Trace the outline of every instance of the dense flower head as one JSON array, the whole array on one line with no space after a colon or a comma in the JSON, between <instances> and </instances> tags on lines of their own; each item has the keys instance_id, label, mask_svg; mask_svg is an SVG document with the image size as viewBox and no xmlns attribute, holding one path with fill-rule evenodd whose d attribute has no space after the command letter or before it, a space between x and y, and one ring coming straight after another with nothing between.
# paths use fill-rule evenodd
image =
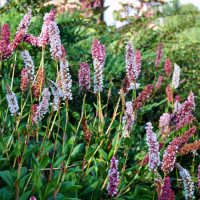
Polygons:
<instances>
[{"instance_id":1,"label":"dense flower head","mask_svg":"<svg viewBox=\"0 0 200 200\"><path fill-rule=\"evenodd\" d=\"M42 99L38 107L37 106L37 111L35 113L33 117L33 123L37 124L38 122L42 120L44 116L48 111L50 97L50 93L48 88L44 88L42 94Z\"/></svg>"},{"instance_id":2,"label":"dense flower head","mask_svg":"<svg viewBox=\"0 0 200 200\"><path fill-rule=\"evenodd\" d=\"M177 163L176 166L178 168L179 172L180 175L183 183L184 187L185 198L186 200L193 199L194 195L194 183L193 183L190 175L188 171L184 168L180 166L181 165Z\"/></svg>"},{"instance_id":3,"label":"dense flower head","mask_svg":"<svg viewBox=\"0 0 200 200\"><path fill-rule=\"evenodd\" d=\"M147 84L143 90L133 102L133 105L134 109L140 109L149 98L153 91L153 85L149 84L148 86Z\"/></svg>"},{"instance_id":4,"label":"dense flower head","mask_svg":"<svg viewBox=\"0 0 200 200\"><path fill-rule=\"evenodd\" d=\"M160 89L163 81L163 76L160 75L158 78L157 82L155 87L157 88L155 89Z\"/></svg>"},{"instance_id":5,"label":"dense flower head","mask_svg":"<svg viewBox=\"0 0 200 200\"><path fill-rule=\"evenodd\" d=\"M53 102L53 107L54 111L57 111L59 108L60 101L63 96L61 88L59 88L59 86L55 83L53 81L49 80L51 91L54 97Z\"/></svg>"},{"instance_id":6,"label":"dense flower head","mask_svg":"<svg viewBox=\"0 0 200 200\"><path fill-rule=\"evenodd\" d=\"M129 102L126 102L126 107L125 114L122 120L123 126L123 136L125 137L129 137L129 134L131 130L135 120L135 114L133 108L132 102L131 101L127 101Z\"/></svg>"},{"instance_id":7,"label":"dense flower head","mask_svg":"<svg viewBox=\"0 0 200 200\"><path fill-rule=\"evenodd\" d=\"M165 73L168 77L171 75L172 71L172 65L170 59L166 59L164 67Z\"/></svg>"},{"instance_id":8,"label":"dense flower head","mask_svg":"<svg viewBox=\"0 0 200 200\"><path fill-rule=\"evenodd\" d=\"M85 90L86 91L90 89L91 80L90 79L90 70L89 65L85 62L80 64L80 68L78 72L79 86L81 90Z\"/></svg>"},{"instance_id":9,"label":"dense flower head","mask_svg":"<svg viewBox=\"0 0 200 200\"><path fill-rule=\"evenodd\" d=\"M136 76L135 72L136 72L135 68L136 64L135 61L136 63L135 56L135 51L133 46L129 41L126 46L126 55L125 59L126 63L126 74L129 79L130 82L134 82L132 81L136 80Z\"/></svg>"},{"instance_id":10,"label":"dense flower head","mask_svg":"<svg viewBox=\"0 0 200 200\"><path fill-rule=\"evenodd\" d=\"M24 64L28 77L32 82L34 78L34 63L32 59L32 58L27 50L21 52L21 56L23 60Z\"/></svg>"},{"instance_id":11,"label":"dense flower head","mask_svg":"<svg viewBox=\"0 0 200 200\"><path fill-rule=\"evenodd\" d=\"M162 57L163 45L162 43L158 45L157 53L155 63L155 67L157 68L160 63Z\"/></svg>"},{"instance_id":12,"label":"dense flower head","mask_svg":"<svg viewBox=\"0 0 200 200\"><path fill-rule=\"evenodd\" d=\"M198 188L200 191L200 165L199 163L198 170L198 178L197 176L198 180Z\"/></svg>"},{"instance_id":13,"label":"dense flower head","mask_svg":"<svg viewBox=\"0 0 200 200\"><path fill-rule=\"evenodd\" d=\"M187 143L190 137L195 133L196 129L196 127L192 127L182 135L173 139L169 144L164 152L163 157L162 164L161 168L165 174L166 175L174 169L174 167L176 160L176 155L179 150L183 145Z\"/></svg>"},{"instance_id":14,"label":"dense flower head","mask_svg":"<svg viewBox=\"0 0 200 200\"><path fill-rule=\"evenodd\" d=\"M109 180L107 188L108 194L108 195L112 197L116 195L117 195L118 191L119 179L118 164L118 160L114 157L112 157L110 165L110 168L108 172Z\"/></svg>"},{"instance_id":15,"label":"dense flower head","mask_svg":"<svg viewBox=\"0 0 200 200\"><path fill-rule=\"evenodd\" d=\"M49 40L49 36L48 29L51 21L55 21L55 14L56 14L55 10L51 10L50 12L45 14L43 20L42 30L38 39L38 45L40 46L44 46L48 44Z\"/></svg>"},{"instance_id":16,"label":"dense flower head","mask_svg":"<svg viewBox=\"0 0 200 200\"><path fill-rule=\"evenodd\" d=\"M103 74L104 66L106 55L105 50L105 46L102 44L96 39L93 42L92 46L92 50L91 51L93 60L94 72L94 93L101 92L103 89Z\"/></svg>"},{"instance_id":17,"label":"dense flower head","mask_svg":"<svg viewBox=\"0 0 200 200\"><path fill-rule=\"evenodd\" d=\"M35 196L31 196L30 199L31 200L37 200Z\"/></svg>"},{"instance_id":18,"label":"dense flower head","mask_svg":"<svg viewBox=\"0 0 200 200\"><path fill-rule=\"evenodd\" d=\"M140 74L141 70L141 63L142 65L141 56L141 52L137 50L136 49L135 56L135 61L136 65L135 70L136 78L138 78Z\"/></svg>"},{"instance_id":19,"label":"dense flower head","mask_svg":"<svg viewBox=\"0 0 200 200\"><path fill-rule=\"evenodd\" d=\"M27 90L30 80L28 76L27 69L25 68L23 68L21 72L21 83L20 88L23 93Z\"/></svg>"},{"instance_id":20,"label":"dense flower head","mask_svg":"<svg viewBox=\"0 0 200 200\"><path fill-rule=\"evenodd\" d=\"M19 109L19 107L16 95L15 94L10 88L10 87L7 83L6 85L6 97L8 104L9 109L11 113L11 115L16 115Z\"/></svg>"},{"instance_id":21,"label":"dense flower head","mask_svg":"<svg viewBox=\"0 0 200 200\"><path fill-rule=\"evenodd\" d=\"M42 89L44 85L45 79L45 72L43 68L39 68L35 79L33 83L32 89L34 97L39 98L41 94Z\"/></svg>"},{"instance_id":22,"label":"dense flower head","mask_svg":"<svg viewBox=\"0 0 200 200\"><path fill-rule=\"evenodd\" d=\"M159 146L156 135L153 131L152 123L150 122L149 121L146 125L146 129L147 139L146 137L147 144L149 148L148 153L149 160L148 164L150 172L151 171L156 171L158 166L160 165L160 157Z\"/></svg>"},{"instance_id":23,"label":"dense flower head","mask_svg":"<svg viewBox=\"0 0 200 200\"><path fill-rule=\"evenodd\" d=\"M180 71L181 73L180 67L176 64L174 64L174 70L172 78L172 85L174 89L177 89L179 87L180 79Z\"/></svg>"},{"instance_id":24,"label":"dense flower head","mask_svg":"<svg viewBox=\"0 0 200 200\"><path fill-rule=\"evenodd\" d=\"M192 143L186 144L179 150L179 154L181 155L185 155L191 152L195 152L196 150L200 149L200 140L198 140Z\"/></svg>"},{"instance_id":25,"label":"dense flower head","mask_svg":"<svg viewBox=\"0 0 200 200\"><path fill-rule=\"evenodd\" d=\"M179 109L177 109L176 113L173 115L175 115L174 120L175 120L176 130L178 130L186 125L190 123L194 120L194 116L193 113L195 108L194 95L191 91L188 96L188 99L180 105Z\"/></svg>"},{"instance_id":26,"label":"dense flower head","mask_svg":"<svg viewBox=\"0 0 200 200\"><path fill-rule=\"evenodd\" d=\"M170 85L168 85L165 90L166 90L167 99L169 103L172 103L173 101L173 91Z\"/></svg>"},{"instance_id":27,"label":"dense flower head","mask_svg":"<svg viewBox=\"0 0 200 200\"><path fill-rule=\"evenodd\" d=\"M48 29L49 38L50 48L51 54L53 59L58 60L61 58L62 54L61 43L60 36L60 32L58 28L57 23L55 21L51 21L49 24Z\"/></svg>"},{"instance_id":28,"label":"dense flower head","mask_svg":"<svg viewBox=\"0 0 200 200\"><path fill-rule=\"evenodd\" d=\"M63 97L63 100L70 100L74 99L72 97L72 90L71 92L72 85L72 81L71 76L69 72L69 65L67 60L66 59L62 59L61 61L60 59L60 73L59 71L60 76L60 80Z\"/></svg>"},{"instance_id":29,"label":"dense flower head","mask_svg":"<svg viewBox=\"0 0 200 200\"><path fill-rule=\"evenodd\" d=\"M21 43L22 42L24 41L25 33L25 32L26 31L22 30L18 32L14 38L11 44L10 45L11 51L13 52L16 48L17 50L17 48Z\"/></svg>"},{"instance_id":30,"label":"dense flower head","mask_svg":"<svg viewBox=\"0 0 200 200\"><path fill-rule=\"evenodd\" d=\"M161 193L158 198L158 200L171 200L170 195L172 189L171 188L171 184L170 177L168 176L164 178L164 182L162 188Z\"/></svg>"},{"instance_id":31,"label":"dense flower head","mask_svg":"<svg viewBox=\"0 0 200 200\"><path fill-rule=\"evenodd\" d=\"M1 33L0 46L0 60L7 58L10 56L11 56L12 52L10 46L10 29L8 24L4 24L1 29Z\"/></svg>"},{"instance_id":32,"label":"dense flower head","mask_svg":"<svg viewBox=\"0 0 200 200\"><path fill-rule=\"evenodd\" d=\"M25 37L24 38L23 41L33 46L37 46L35 47L39 46L39 41L38 37L35 36L31 34L27 34L23 36Z\"/></svg>"},{"instance_id":33,"label":"dense flower head","mask_svg":"<svg viewBox=\"0 0 200 200\"><path fill-rule=\"evenodd\" d=\"M28 29L31 22L32 16L32 11L29 9L28 11L24 16L19 25L17 29L17 33L21 31L22 30L26 33Z\"/></svg>"},{"instance_id":34,"label":"dense flower head","mask_svg":"<svg viewBox=\"0 0 200 200\"><path fill-rule=\"evenodd\" d=\"M101 42L96 39L94 39L92 46L92 47L91 51L93 60L95 60L101 64L99 65L104 65L104 64L106 57L106 50L104 45L100 43Z\"/></svg>"},{"instance_id":35,"label":"dense flower head","mask_svg":"<svg viewBox=\"0 0 200 200\"><path fill-rule=\"evenodd\" d=\"M159 122L159 128L161 131L161 133L166 134L168 134L170 131L170 126L171 114L167 113L162 113L164 114L160 117Z\"/></svg>"}]
</instances>

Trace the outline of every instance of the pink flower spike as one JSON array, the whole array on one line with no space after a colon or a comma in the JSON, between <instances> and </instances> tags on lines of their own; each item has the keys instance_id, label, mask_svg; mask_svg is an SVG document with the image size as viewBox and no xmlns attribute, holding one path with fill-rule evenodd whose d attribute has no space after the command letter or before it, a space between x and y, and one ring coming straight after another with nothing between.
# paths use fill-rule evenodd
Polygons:
<instances>
[{"instance_id":1,"label":"pink flower spike","mask_svg":"<svg viewBox=\"0 0 200 200\"><path fill-rule=\"evenodd\" d=\"M149 121L146 125L146 129L147 139L146 139L149 149L148 153L149 161L148 166L149 164L149 170L152 171L156 171L158 166L160 165L160 159L159 144L158 144L156 135L153 131L152 123L150 122Z\"/></svg>"},{"instance_id":2,"label":"pink flower spike","mask_svg":"<svg viewBox=\"0 0 200 200\"><path fill-rule=\"evenodd\" d=\"M23 30L24 33L26 33L28 29L31 22L32 16L32 11L29 9L28 11L24 16L19 25L17 29L17 33L18 33Z\"/></svg>"},{"instance_id":3,"label":"pink flower spike","mask_svg":"<svg viewBox=\"0 0 200 200\"><path fill-rule=\"evenodd\" d=\"M156 69L160 63L162 57L163 45L162 43L158 45L157 54L155 64Z\"/></svg>"},{"instance_id":4,"label":"pink flower spike","mask_svg":"<svg viewBox=\"0 0 200 200\"><path fill-rule=\"evenodd\" d=\"M118 192L119 180L120 182L119 178L118 165L118 160L114 157L112 157L110 165L110 168L108 174L109 178L109 182L107 187L108 195L111 197L116 196Z\"/></svg>"},{"instance_id":5,"label":"pink flower spike","mask_svg":"<svg viewBox=\"0 0 200 200\"><path fill-rule=\"evenodd\" d=\"M62 54L61 43L60 36L60 32L58 28L57 23L55 21L51 21L49 24L48 28L49 40L50 44L50 48L51 54L53 59L58 60L61 58Z\"/></svg>"},{"instance_id":6,"label":"pink flower spike","mask_svg":"<svg viewBox=\"0 0 200 200\"><path fill-rule=\"evenodd\" d=\"M30 80L28 76L26 68L22 68L24 69L21 71L21 84L20 88L23 93L27 90Z\"/></svg>"},{"instance_id":7,"label":"pink flower spike","mask_svg":"<svg viewBox=\"0 0 200 200\"><path fill-rule=\"evenodd\" d=\"M198 182L198 188L200 192L200 165L199 163L198 170L198 178L197 176Z\"/></svg>"},{"instance_id":8,"label":"pink flower spike","mask_svg":"<svg viewBox=\"0 0 200 200\"><path fill-rule=\"evenodd\" d=\"M172 65L170 59L166 59L164 67L165 73L168 77L171 75L172 71Z\"/></svg>"},{"instance_id":9,"label":"pink flower spike","mask_svg":"<svg viewBox=\"0 0 200 200\"><path fill-rule=\"evenodd\" d=\"M163 76L160 75L158 78L157 82L155 87L156 87L157 90L160 89L163 81Z\"/></svg>"},{"instance_id":10,"label":"pink flower spike","mask_svg":"<svg viewBox=\"0 0 200 200\"><path fill-rule=\"evenodd\" d=\"M42 120L44 116L48 111L50 97L50 93L48 89L49 88L44 88L42 94L42 99L38 107L37 106L37 111L35 113L33 117L33 123L38 124L38 122Z\"/></svg>"},{"instance_id":11,"label":"pink flower spike","mask_svg":"<svg viewBox=\"0 0 200 200\"><path fill-rule=\"evenodd\" d=\"M86 91L90 89L91 80L90 79L90 70L89 65L85 62L80 64L80 68L78 72L79 86L81 90L85 90Z\"/></svg>"},{"instance_id":12,"label":"pink flower spike","mask_svg":"<svg viewBox=\"0 0 200 200\"><path fill-rule=\"evenodd\" d=\"M37 200L35 196L31 196L30 199L31 200Z\"/></svg>"},{"instance_id":13,"label":"pink flower spike","mask_svg":"<svg viewBox=\"0 0 200 200\"><path fill-rule=\"evenodd\" d=\"M102 44L96 39L93 42L91 51L93 60L94 72L94 93L101 92L103 89L103 74L104 66L106 55L105 50L105 46Z\"/></svg>"}]
</instances>

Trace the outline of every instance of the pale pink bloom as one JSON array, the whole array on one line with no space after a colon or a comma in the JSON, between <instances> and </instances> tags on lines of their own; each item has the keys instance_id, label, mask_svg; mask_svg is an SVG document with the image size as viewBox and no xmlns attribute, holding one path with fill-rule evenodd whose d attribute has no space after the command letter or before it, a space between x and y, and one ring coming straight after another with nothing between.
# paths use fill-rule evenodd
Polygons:
<instances>
[{"instance_id":1,"label":"pale pink bloom","mask_svg":"<svg viewBox=\"0 0 200 200\"><path fill-rule=\"evenodd\" d=\"M152 123L150 122L149 121L146 125L146 132L147 136L146 140L149 148L148 152L149 160L148 164L150 172L151 171L156 171L158 166L160 165L160 157L159 146L156 135L153 131Z\"/></svg>"},{"instance_id":2,"label":"pale pink bloom","mask_svg":"<svg viewBox=\"0 0 200 200\"><path fill-rule=\"evenodd\" d=\"M17 33L23 30L24 32L25 33L26 33L28 29L31 22L32 16L32 11L29 9L28 11L24 16L19 25L17 29Z\"/></svg>"},{"instance_id":3,"label":"pale pink bloom","mask_svg":"<svg viewBox=\"0 0 200 200\"><path fill-rule=\"evenodd\" d=\"M13 91L11 91L10 87L7 83L6 86L6 94L7 92L6 97L8 103L8 107L11 113L11 115L16 115L19 109L19 107L16 95L15 94Z\"/></svg>"},{"instance_id":4,"label":"pale pink bloom","mask_svg":"<svg viewBox=\"0 0 200 200\"><path fill-rule=\"evenodd\" d=\"M37 111L35 113L33 117L33 123L37 124L37 123L43 119L44 115L48 112L50 97L50 93L48 89L49 88L44 88L42 94L42 99L38 107L37 106Z\"/></svg>"},{"instance_id":5,"label":"pale pink bloom","mask_svg":"<svg viewBox=\"0 0 200 200\"><path fill-rule=\"evenodd\" d=\"M172 78L172 85L174 89L177 89L179 87L180 79L180 71L181 71L179 66L176 64L174 64L174 70Z\"/></svg>"},{"instance_id":6,"label":"pale pink bloom","mask_svg":"<svg viewBox=\"0 0 200 200\"><path fill-rule=\"evenodd\" d=\"M118 166L118 160L114 157L112 157L110 165L110 168L108 173L109 179L108 185L107 187L108 195L112 197L117 195L118 191L119 181L120 181L119 177Z\"/></svg>"}]
</instances>

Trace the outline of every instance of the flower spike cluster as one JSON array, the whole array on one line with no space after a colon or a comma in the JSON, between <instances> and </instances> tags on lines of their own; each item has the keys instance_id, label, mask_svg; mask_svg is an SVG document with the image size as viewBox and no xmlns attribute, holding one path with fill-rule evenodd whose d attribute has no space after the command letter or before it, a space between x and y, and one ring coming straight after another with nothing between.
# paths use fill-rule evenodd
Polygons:
<instances>
[{"instance_id":1,"label":"flower spike cluster","mask_svg":"<svg viewBox=\"0 0 200 200\"><path fill-rule=\"evenodd\" d=\"M136 53L133 46L129 41L126 46L126 54L125 58L126 64L126 76L128 77L130 84L135 81L138 77L140 73L141 69L141 55L140 51L136 51Z\"/></svg>"},{"instance_id":2,"label":"flower spike cluster","mask_svg":"<svg viewBox=\"0 0 200 200\"><path fill-rule=\"evenodd\" d=\"M133 106L135 110L139 110L149 98L153 91L153 85L149 84L148 86L147 84L143 90L133 102Z\"/></svg>"},{"instance_id":3,"label":"flower spike cluster","mask_svg":"<svg viewBox=\"0 0 200 200\"><path fill-rule=\"evenodd\" d=\"M30 25L32 17L32 11L29 9L28 11L24 16L19 25L17 29L17 33L21 32L19 31L24 31L24 33L26 33Z\"/></svg>"},{"instance_id":4,"label":"flower spike cluster","mask_svg":"<svg viewBox=\"0 0 200 200\"><path fill-rule=\"evenodd\" d=\"M178 130L188 124L191 123L194 119L193 113L195 109L194 95L191 91L188 96L188 99L183 103L182 103L180 107L174 115L176 127L176 130Z\"/></svg>"},{"instance_id":5,"label":"flower spike cluster","mask_svg":"<svg viewBox=\"0 0 200 200\"><path fill-rule=\"evenodd\" d=\"M191 128L182 135L173 139L169 144L164 152L161 168L166 176L168 174L174 169L174 167L176 160L176 155L179 150L183 145L187 143L190 137L192 137L196 130L196 128L195 126Z\"/></svg>"},{"instance_id":6,"label":"flower spike cluster","mask_svg":"<svg viewBox=\"0 0 200 200\"><path fill-rule=\"evenodd\" d=\"M149 160L148 162L149 170L152 171L156 171L158 166L160 165L160 159L159 144L158 144L156 135L153 131L152 123L150 122L149 121L146 125L146 129L147 139L146 137L147 144L149 148L148 153Z\"/></svg>"},{"instance_id":7,"label":"flower spike cluster","mask_svg":"<svg viewBox=\"0 0 200 200\"><path fill-rule=\"evenodd\" d=\"M79 86L81 90L85 90L86 91L90 89L91 80L90 79L90 70L89 65L85 62L80 64L80 68L78 72Z\"/></svg>"},{"instance_id":8,"label":"flower spike cluster","mask_svg":"<svg viewBox=\"0 0 200 200\"><path fill-rule=\"evenodd\" d=\"M12 90L11 92L10 86L8 84L4 85L6 86L6 97L8 104L9 109L11 113L11 115L16 115L19 109L19 107L16 95L15 94Z\"/></svg>"},{"instance_id":9,"label":"flower spike cluster","mask_svg":"<svg viewBox=\"0 0 200 200\"><path fill-rule=\"evenodd\" d=\"M118 160L114 157L112 157L110 165L110 168L108 174L109 178L109 182L107 187L108 195L112 197L116 195L117 195L118 191L119 179L118 164Z\"/></svg>"},{"instance_id":10,"label":"flower spike cluster","mask_svg":"<svg viewBox=\"0 0 200 200\"><path fill-rule=\"evenodd\" d=\"M10 57L12 53L10 46L10 29L8 24L4 24L1 29L1 33L0 46L0 60Z\"/></svg>"},{"instance_id":11,"label":"flower spike cluster","mask_svg":"<svg viewBox=\"0 0 200 200\"><path fill-rule=\"evenodd\" d=\"M191 177L188 171L184 168L180 166L181 165L177 163L176 166L178 168L179 172L180 175L184 186L185 198L186 200L193 199L194 195L194 184L191 179Z\"/></svg>"},{"instance_id":12,"label":"flower spike cluster","mask_svg":"<svg viewBox=\"0 0 200 200\"><path fill-rule=\"evenodd\" d=\"M42 94L42 99L38 107L37 106L37 111L35 113L33 117L33 123L37 124L38 122L42 120L44 116L48 111L50 97L50 93L48 88L44 88Z\"/></svg>"},{"instance_id":13,"label":"flower spike cluster","mask_svg":"<svg viewBox=\"0 0 200 200\"><path fill-rule=\"evenodd\" d=\"M94 72L94 93L101 92L103 88L103 75L104 65L106 57L106 53L105 46L102 44L96 39L93 42L91 52L93 60Z\"/></svg>"},{"instance_id":14,"label":"flower spike cluster","mask_svg":"<svg viewBox=\"0 0 200 200\"><path fill-rule=\"evenodd\" d=\"M123 126L123 137L127 137L131 136L129 134L131 130L135 120L135 114L133 108L132 102L130 101L128 102L126 102L126 108L125 115L122 120Z\"/></svg>"}]
</instances>

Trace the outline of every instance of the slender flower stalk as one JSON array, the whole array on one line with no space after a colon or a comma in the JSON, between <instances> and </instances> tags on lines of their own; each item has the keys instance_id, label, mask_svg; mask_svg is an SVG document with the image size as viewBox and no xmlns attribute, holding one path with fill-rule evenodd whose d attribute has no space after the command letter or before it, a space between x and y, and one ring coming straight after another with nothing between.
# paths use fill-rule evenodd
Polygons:
<instances>
[{"instance_id":1,"label":"slender flower stalk","mask_svg":"<svg viewBox=\"0 0 200 200\"><path fill-rule=\"evenodd\" d=\"M122 120L123 126L122 130L123 132L123 137L130 137L129 133L130 135L130 133L135 120L135 114L133 108L132 102L131 101L127 101L129 102L126 102L126 108L125 115Z\"/></svg>"},{"instance_id":2,"label":"slender flower stalk","mask_svg":"<svg viewBox=\"0 0 200 200\"><path fill-rule=\"evenodd\" d=\"M37 111L35 113L33 117L33 123L37 124L38 122L42 120L44 116L48 111L50 97L50 93L48 89L49 88L44 88L42 94L42 99L38 107L37 106Z\"/></svg>"},{"instance_id":3,"label":"slender flower stalk","mask_svg":"<svg viewBox=\"0 0 200 200\"><path fill-rule=\"evenodd\" d=\"M110 168L108 174L109 178L109 182L107 187L108 195L112 197L117 195L118 191L118 187L120 179L119 180L118 164L118 160L114 157L112 157L110 165Z\"/></svg>"},{"instance_id":4,"label":"slender flower stalk","mask_svg":"<svg viewBox=\"0 0 200 200\"><path fill-rule=\"evenodd\" d=\"M32 59L32 58L27 50L21 52L21 56L23 60L25 67L25 68L27 72L28 78L31 80L29 81L33 81L34 77L34 63Z\"/></svg>"},{"instance_id":5,"label":"slender flower stalk","mask_svg":"<svg viewBox=\"0 0 200 200\"><path fill-rule=\"evenodd\" d=\"M150 122L149 121L146 125L146 129L147 139L146 137L147 144L149 148L148 155L149 159L148 164L150 172L151 171L156 171L158 166L160 165L160 159L159 144L158 144L156 135L153 131L152 123Z\"/></svg>"},{"instance_id":6,"label":"slender flower stalk","mask_svg":"<svg viewBox=\"0 0 200 200\"><path fill-rule=\"evenodd\" d=\"M94 72L94 93L101 92L103 88L103 72L106 56L105 46L102 44L96 39L93 42L91 52L93 60Z\"/></svg>"},{"instance_id":7,"label":"slender flower stalk","mask_svg":"<svg viewBox=\"0 0 200 200\"><path fill-rule=\"evenodd\" d=\"M194 195L194 183L193 183L190 175L188 171L184 168L180 166L181 165L177 163L176 166L178 168L179 172L180 175L183 183L184 187L185 198L186 200L193 199Z\"/></svg>"},{"instance_id":8,"label":"slender flower stalk","mask_svg":"<svg viewBox=\"0 0 200 200\"><path fill-rule=\"evenodd\" d=\"M10 87L7 83L6 86L6 94L7 92L6 97L8 104L8 106L12 116L17 114L18 110L19 112L19 107L16 95L15 94L13 91L11 91Z\"/></svg>"},{"instance_id":9,"label":"slender flower stalk","mask_svg":"<svg viewBox=\"0 0 200 200\"><path fill-rule=\"evenodd\" d=\"M166 176L168 174L174 169L174 167L176 160L176 156L179 150L182 146L188 142L189 138L193 136L196 130L196 128L195 126L191 128L182 135L173 139L169 144L164 152L163 157L161 168Z\"/></svg>"},{"instance_id":10,"label":"slender flower stalk","mask_svg":"<svg viewBox=\"0 0 200 200\"><path fill-rule=\"evenodd\" d=\"M80 64L80 68L78 72L79 85L80 89L85 91L89 90L91 85L90 74L90 70L89 65L85 62Z\"/></svg>"},{"instance_id":11,"label":"slender flower stalk","mask_svg":"<svg viewBox=\"0 0 200 200\"><path fill-rule=\"evenodd\" d=\"M180 71L181 71L179 66L176 64L174 64L174 70L172 78L172 85L174 89L177 89L179 87L180 77Z\"/></svg>"}]
</instances>

